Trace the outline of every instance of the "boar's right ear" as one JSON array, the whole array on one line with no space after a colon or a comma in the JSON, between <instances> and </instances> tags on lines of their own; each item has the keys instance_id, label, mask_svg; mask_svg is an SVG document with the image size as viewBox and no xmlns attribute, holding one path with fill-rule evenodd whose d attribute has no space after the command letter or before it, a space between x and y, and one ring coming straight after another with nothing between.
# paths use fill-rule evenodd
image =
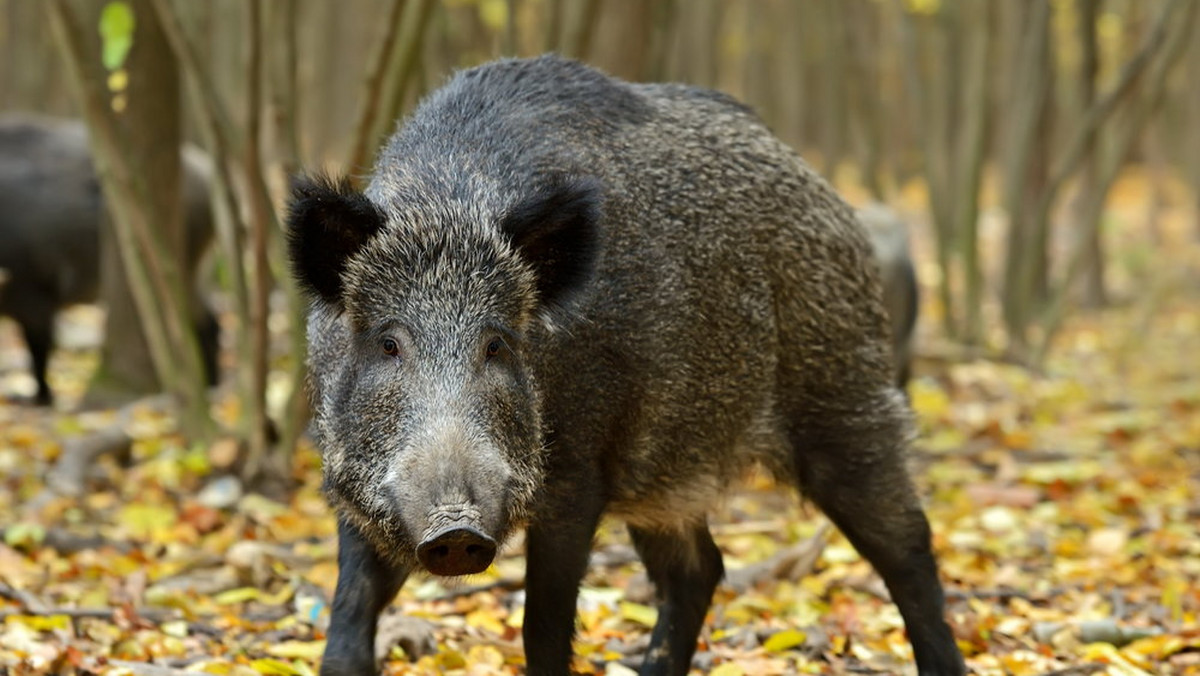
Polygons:
<instances>
[{"instance_id":1,"label":"boar's right ear","mask_svg":"<svg viewBox=\"0 0 1200 676\"><path fill-rule=\"evenodd\" d=\"M571 301L589 280L598 256L600 234L599 227L603 186L599 180L588 177L561 176L553 178L511 209L499 226L508 236L524 261L533 268L536 278L536 286L541 314L548 317L568 309Z\"/></svg>"},{"instance_id":2,"label":"boar's right ear","mask_svg":"<svg viewBox=\"0 0 1200 676\"><path fill-rule=\"evenodd\" d=\"M347 177L336 180L322 174L298 177L293 180L292 199L287 219L289 257L294 275L302 287L315 297L333 305L341 305L342 284L341 276L350 257L359 251L369 239L382 229L386 221L384 214L363 194L353 189Z\"/></svg>"}]
</instances>

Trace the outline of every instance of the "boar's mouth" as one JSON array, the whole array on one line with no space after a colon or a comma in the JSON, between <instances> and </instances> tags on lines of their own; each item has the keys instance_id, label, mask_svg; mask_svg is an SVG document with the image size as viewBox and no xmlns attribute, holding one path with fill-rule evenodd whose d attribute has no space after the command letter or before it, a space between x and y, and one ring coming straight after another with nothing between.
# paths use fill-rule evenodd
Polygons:
<instances>
[{"instance_id":1,"label":"boar's mouth","mask_svg":"<svg viewBox=\"0 0 1200 676\"><path fill-rule=\"evenodd\" d=\"M435 506L429 513L429 525L416 549L417 557L423 567L433 574L441 576L458 576L484 572L494 559L497 549L496 539L487 534L483 527L480 511L472 504Z\"/></svg>"}]
</instances>

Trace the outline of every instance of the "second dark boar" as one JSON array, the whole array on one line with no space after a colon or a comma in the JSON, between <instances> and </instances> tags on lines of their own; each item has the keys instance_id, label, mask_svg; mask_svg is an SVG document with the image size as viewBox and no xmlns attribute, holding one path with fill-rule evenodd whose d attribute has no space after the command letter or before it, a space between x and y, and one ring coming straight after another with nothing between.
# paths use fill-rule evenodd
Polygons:
<instances>
[{"instance_id":1,"label":"second dark boar","mask_svg":"<svg viewBox=\"0 0 1200 676\"><path fill-rule=\"evenodd\" d=\"M705 520L721 494L755 463L794 484L823 509L881 574L904 617L920 674L962 674L964 664L946 622L928 524L904 465L911 414L893 381L888 327L870 244L850 209L746 108L719 93L678 85L631 85L566 59L503 61L462 72L424 102L383 150L364 194L342 181L319 177L299 180L289 216L290 254L295 274L312 295L309 329L315 436L324 456L324 490L339 514L339 572L322 674L372 674L375 621L413 570L453 576L483 571L508 533L525 527L527 570L524 639L529 675L568 673L577 597L597 522L606 512L624 520L657 591L659 607L643 674L685 674L723 566Z\"/></svg>"},{"instance_id":2,"label":"second dark boar","mask_svg":"<svg viewBox=\"0 0 1200 676\"><path fill-rule=\"evenodd\" d=\"M71 304L96 302L100 289L100 234L107 210L89 150L86 127L80 122L24 115L0 115L0 268L8 268L11 280L0 299L0 314L10 316L20 325L31 355L33 374L37 384L36 403L51 404L52 395L47 378L55 314L60 309ZM188 272L193 278L213 237L212 214L209 203L211 161L201 150L187 146L182 153L181 189L184 202ZM192 321L200 342L209 384L216 383L219 336L218 321L196 291Z\"/></svg>"},{"instance_id":3,"label":"second dark boar","mask_svg":"<svg viewBox=\"0 0 1200 676\"><path fill-rule=\"evenodd\" d=\"M919 289L910 250L908 228L906 224L895 211L882 204L872 203L858 210L857 215L867 229L880 270L885 308L888 314L892 340L897 386L905 388L910 378L913 355L913 343L919 304Z\"/></svg>"}]
</instances>

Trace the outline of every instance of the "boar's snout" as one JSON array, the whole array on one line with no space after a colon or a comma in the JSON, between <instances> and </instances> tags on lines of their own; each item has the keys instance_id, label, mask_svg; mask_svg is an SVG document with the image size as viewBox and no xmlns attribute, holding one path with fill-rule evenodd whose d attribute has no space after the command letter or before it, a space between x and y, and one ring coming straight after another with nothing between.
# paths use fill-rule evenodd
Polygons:
<instances>
[{"instance_id":1,"label":"boar's snout","mask_svg":"<svg viewBox=\"0 0 1200 676\"><path fill-rule=\"evenodd\" d=\"M431 573L442 576L456 576L479 573L487 569L495 557L497 545L494 539L469 526L454 525L427 536L417 547L417 553L420 563Z\"/></svg>"}]
</instances>

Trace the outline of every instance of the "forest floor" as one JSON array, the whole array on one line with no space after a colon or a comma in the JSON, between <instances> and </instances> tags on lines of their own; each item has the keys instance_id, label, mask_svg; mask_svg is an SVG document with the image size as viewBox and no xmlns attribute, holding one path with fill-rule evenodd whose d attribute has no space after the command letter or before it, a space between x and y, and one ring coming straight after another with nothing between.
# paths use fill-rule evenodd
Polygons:
<instances>
[{"instance_id":1,"label":"forest floor","mask_svg":"<svg viewBox=\"0 0 1200 676\"><path fill-rule=\"evenodd\" d=\"M948 597L947 615L972 670L979 674L1200 674L1200 247L1182 225L1167 226L1167 240L1150 248L1142 235L1115 238L1118 307L1070 320L1042 373L994 361L923 360L910 390L921 432L913 454L914 473L924 493ZM101 458L91 470L86 493L73 499L47 492L46 476L67 442L109 422L105 415L39 411L18 404L12 394L28 389L11 326L0 333L0 561L0 673L309 674L317 671L336 573L335 521L319 493L319 457L307 446L295 456L294 475L298 488L287 505L240 492L235 482L218 478L230 461L229 443L192 448L175 435L172 421L152 414L134 416L127 428L137 439L129 459ZM914 673L899 614L871 569L817 511L763 477L752 477L716 511L711 523L730 575L719 589L701 638L695 667L710 674ZM487 573L448 585L430 577L412 579L380 623L384 673L521 673L523 547L516 541ZM629 674L636 666L655 616L647 581L619 524L603 525L581 594L576 668L584 673ZM94 350L60 350L53 376L69 402L95 364ZM936 346L936 308L929 308L921 330L925 344Z\"/></svg>"}]
</instances>

